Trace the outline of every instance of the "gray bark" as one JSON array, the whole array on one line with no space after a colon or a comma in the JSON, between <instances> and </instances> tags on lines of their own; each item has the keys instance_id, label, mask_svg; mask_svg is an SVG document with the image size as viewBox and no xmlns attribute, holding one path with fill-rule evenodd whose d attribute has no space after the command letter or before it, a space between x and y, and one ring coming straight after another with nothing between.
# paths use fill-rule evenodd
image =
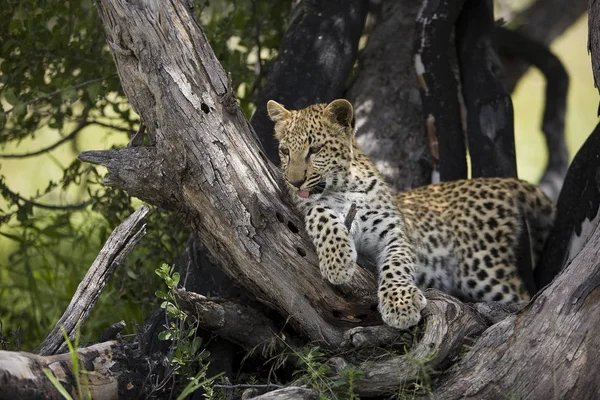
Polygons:
<instances>
[{"instance_id":1,"label":"gray bark","mask_svg":"<svg viewBox=\"0 0 600 400\"><path fill-rule=\"evenodd\" d=\"M406 190L430 183L433 161L424 129L420 95L412 57L412 39L414 35L416 16L422 1L408 1L402 2L385 0L377 15L377 22L368 42L359 59L358 75L346 96L355 106L357 134L357 139L360 146L373 160L385 179L396 190Z\"/></svg>"},{"instance_id":2,"label":"gray bark","mask_svg":"<svg viewBox=\"0 0 600 400\"><path fill-rule=\"evenodd\" d=\"M318 394L314 390L306 388L298 387L290 387L276 390L257 396L253 396L254 390L247 390L242 397L243 400L319 400L320 398Z\"/></svg>"},{"instance_id":3,"label":"gray bark","mask_svg":"<svg viewBox=\"0 0 600 400\"><path fill-rule=\"evenodd\" d=\"M47 399L57 400L64 399L44 373L42 369L49 369L52 373L61 383L68 393L77 398L76 375L69 353L44 357L29 353L0 351L0 400L30 400ZM121 346L115 341L109 341L76 350L80 365L79 372L79 378L83 388L88 388L93 399L109 400L118 398L118 380L121 374L121 369L113 368L117 363L114 358L121 350ZM83 370L91 373L82 374Z\"/></svg>"}]
</instances>

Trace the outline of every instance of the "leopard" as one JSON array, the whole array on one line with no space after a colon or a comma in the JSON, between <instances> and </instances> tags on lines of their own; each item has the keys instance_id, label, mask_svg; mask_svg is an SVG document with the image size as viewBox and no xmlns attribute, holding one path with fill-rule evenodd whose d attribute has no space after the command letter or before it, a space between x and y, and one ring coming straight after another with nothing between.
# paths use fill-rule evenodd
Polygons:
<instances>
[{"instance_id":1,"label":"leopard","mask_svg":"<svg viewBox=\"0 0 600 400\"><path fill-rule=\"evenodd\" d=\"M377 269L377 287L378 309L385 324L398 329L408 329L418 324L428 301L422 292L427 288L435 288L473 302L492 301L507 303L526 302L531 298L517 267L519 236L524 232L528 232L532 266L539 259L554 218L554 205L536 185L514 178L478 178L437 183L395 194L367 155L360 150L355 137L355 116L351 103L344 99L338 99L326 104L315 104L299 110L289 110L272 99L267 104L268 115L273 122L285 188L297 209L303 214L306 232L314 244L322 277L335 285L348 283L356 272L358 254L373 260Z\"/></svg>"}]
</instances>

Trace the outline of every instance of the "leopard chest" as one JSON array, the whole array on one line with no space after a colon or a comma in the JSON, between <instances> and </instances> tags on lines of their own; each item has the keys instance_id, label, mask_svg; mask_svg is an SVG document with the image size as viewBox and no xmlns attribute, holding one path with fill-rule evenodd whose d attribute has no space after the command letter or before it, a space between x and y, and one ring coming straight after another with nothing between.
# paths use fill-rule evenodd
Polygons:
<instances>
[{"instance_id":1,"label":"leopard chest","mask_svg":"<svg viewBox=\"0 0 600 400\"><path fill-rule=\"evenodd\" d=\"M354 192L347 192L343 193L331 193L321 198L322 204L333 210L335 214L344 220L357 250L362 255L374 259L378 257L385 243L382 239L384 232L397 228L402 222L394 205L384 197L376 193Z\"/></svg>"}]
</instances>

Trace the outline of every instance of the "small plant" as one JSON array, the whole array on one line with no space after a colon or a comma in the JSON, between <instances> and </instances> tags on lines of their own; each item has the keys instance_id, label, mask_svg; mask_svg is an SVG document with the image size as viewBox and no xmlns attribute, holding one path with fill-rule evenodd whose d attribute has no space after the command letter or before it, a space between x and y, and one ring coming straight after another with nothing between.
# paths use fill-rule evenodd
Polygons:
<instances>
[{"instance_id":1,"label":"small plant","mask_svg":"<svg viewBox=\"0 0 600 400\"><path fill-rule=\"evenodd\" d=\"M343 398L347 400L360 400L360 397L355 393L355 389L356 379L360 377L361 372L355 368L349 367L342 369L339 373L340 379L336 382L338 386L345 388L345 392L343 394Z\"/></svg>"},{"instance_id":2,"label":"small plant","mask_svg":"<svg viewBox=\"0 0 600 400\"><path fill-rule=\"evenodd\" d=\"M205 398L214 398L213 383L220 375L210 378L205 377L208 367L206 360L210 353L203 349L201 351L202 338L195 336L199 321L195 320L190 324L188 314L179 307L175 295L175 290L180 280L180 274L171 266L164 264L156 270L156 274L163 279L168 289L167 291L156 291L156 296L163 300L160 307L165 310L167 317L167 322L164 326L165 330L159 333L158 339L172 341L169 359L171 369L166 375L164 383L173 375L178 375L189 381L178 398L184 398L198 389L203 388ZM199 372L193 373L198 364L200 368Z\"/></svg>"},{"instance_id":3,"label":"small plant","mask_svg":"<svg viewBox=\"0 0 600 400\"><path fill-rule=\"evenodd\" d=\"M333 374L326 362L326 354L317 346L311 347L306 347L301 351L295 351L294 353L298 358L298 363L301 368L293 373L297 376L297 382L301 384L305 384L311 387L320 394L321 399L333 399L358 400L359 396L355 392L355 382L360 373L359 371L351 367L341 370L338 376Z\"/></svg>"}]
</instances>

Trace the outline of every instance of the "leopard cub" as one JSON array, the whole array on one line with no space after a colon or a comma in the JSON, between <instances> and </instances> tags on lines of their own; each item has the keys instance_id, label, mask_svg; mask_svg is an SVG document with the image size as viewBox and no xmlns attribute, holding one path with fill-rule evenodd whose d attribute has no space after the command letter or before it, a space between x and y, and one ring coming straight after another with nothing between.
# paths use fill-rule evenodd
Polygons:
<instances>
[{"instance_id":1,"label":"leopard cub","mask_svg":"<svg viewBox=\"0 0 600 400\"><path fill-rule=\"evenodd\" d=\"M373 162L358 148L354 135L354 116L351 104L341 98L328 104L316 104L300 110L289 110L271 99L267 105L269 116L275 123L275 136L279 143L279 154L287 188L296 206L305 215L305 227L315 246L319 259L321 275L335 285L348 282L354 273L358 252L375 260L378 268L378 287L379 309L386 324L403 330L419 323L421 311L427 303L420 288L433 287L476 301L492 301L515 302L528 300L529 296L517 271L517 243L524 219L530 228L534 263L548 234L553 215L553 204L538 188L525 182L513 179L476 179L436 184L395 195L381 177ZM353 204L357 211L349 230L343 222Z\"/></svg>"}]
</instances>

